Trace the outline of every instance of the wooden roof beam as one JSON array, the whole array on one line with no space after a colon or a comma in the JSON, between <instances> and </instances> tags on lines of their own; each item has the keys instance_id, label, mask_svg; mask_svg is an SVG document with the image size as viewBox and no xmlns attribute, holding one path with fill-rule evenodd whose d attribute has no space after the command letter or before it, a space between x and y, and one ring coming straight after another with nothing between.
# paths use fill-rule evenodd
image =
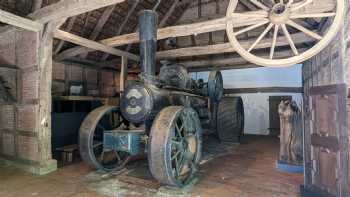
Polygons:
<instances>
[{"instance_id":1,"label":"wooden roof beam","mask_svg":"<svg viewBox=\"0 0 350 197\"><path fill-rule=\"evenodd\" d=\"M38 32L42 30L44 26L41 23L33 21L29 19L22 17L16 15L5 11L0 9L0 22L4 23L18 27L31 31Z\"/></svg>"},{"instance_id":2,"label":"wooden roof beam","mask_svg":"<svg viewBox=\"0 0 350 197\"><path fill-rule=\"evenodd\" d=\"M61 30L57 30L56 32L55 30L54 37L58 39L59 39L76 44L82 46L96 50L105 52L113 55L120 56L124 56L131 60L138 61L139 61L139 57L136 55L126 52L116 49L112 47L107 46L98 42L93 41L85 38L80 37L75 35Z\"/></svg>"},{"instance_id":3,"label":"wooden roof beam","mask_svg":"<svg viewBox=\"0 0 350 197\"><path fill-rule=\"evenodd\" d=\"M199 33L204 33L212 31L224 30L226 27L226 21L225 17L220 19L212 20L204 22L185 25L174 26L158 29L158 37L157 35L158 40L173 37L187 36ZM99 42L112 47L127 45L128 44L139 43L139 36L138 31L134 33L121 35L99 41ZM83 53L94 51L93 49L86 49L83 47L74 47L67 50L57 55L57 59L62 60L70 58Z\"/></svg>"},{"instance_id":4,"label":"wooden roof beam","mask_svg":"<svg viewBox=\"0 0 350 197\"><path fill-rule=\"evenodd\" d=\"M47 23L54 20L58 20L67 18L104 7L124 2L126 0L61 0L59 2L43 8L29 15L29 17L41 23Z\"/></svg>"},{"instance_id":5,"label":"wooden roof beam","mask_svg":"<svg viewBox=\"0 0 350 197\"><path fill-rule=\"evenodd\" d=\"M114 10L116 6L117 5L113 5L108 7L104 10L104 11L102 15L98 21L97 24L93 30L89 37L90 40L96 40L104 26L110 17ZM89 54L87 53L81 55L81 58L87 58L85 57Z\"/></svg>"},{"instance_id":6,"label":"wooden roof beam","mask_svg":"<svg viewBox=\"0 0 350 197\"><path fill-rule=\"evenodd\" d=\"M225 70L247 68L262 67L246 61L245 59L239 56L240 57L234 57L218 58L202 60L192 61L180 61L179 63L183 65L191 72L209 71L213 69L213 68L217 68L221 70ZM290 57L294 54L291 50L286 50L284 51L280 51L275 53L275 58L278 59ZM267 54L265 55L261 55L261 57L267 58L270 56ZM300 48L301 53L302 52L306 50L306 48Z\"/></svg>"},{"instance_id":7,"label":"wooden roof beam","mask_svg":"<svg viewBox=\"0 0 350 197\"><path fill-rule=\"evenodd\" d=\"M117 36L121 34L124 29L124 28L132 14L136 9L140 1L141 0L136 0L132 6L132 8L128 11L127 15L120 26L119 27L117 31ZM106 60L109 56L109 54L105 54L102 58L102 61Z\"/></svg>"},{"instance_id":8,"label":"wooden roof beam","mask_svg":"<svg viewBox=\"0 0 350 197\"><path fill-rule=\"evenodd\" d=\"M75 16L70 18L69 17L67 24L68 22L66 29L65 27L65 31L69 32L70 31L71 31L75 23L77 17ZM59 42L54 50L53 54L55 55L59 53L63 46L64 46L65 42L64 40L60 40L60 42Z\"/></svg>"},{"instance_id":9,"label":"wooden roof beam","mask_svg":"<svg viewBox=\"0 0 350 197\"><path fill-rule=\"evenodd\" d=\"M206 55L226 53L235 52L235 50L230 43L221 44L202 46L192 47L175 49L157 52L157 59L173 59L183 57ZM295 33L297 34L292 34L292 38L295 42L295 44L300 44L307 43L315 41L315 39L310 37L306 37L304 33ZM255 50L260 49L267 48L271 47L271 39L267 38L261 41L255 48ZM289 46L289 43L285 37L281 35L277 41L276 46ZM241 43L244 48L248 48L254 43L255 39L244 41Z\"/></svg>"}]
</instances>

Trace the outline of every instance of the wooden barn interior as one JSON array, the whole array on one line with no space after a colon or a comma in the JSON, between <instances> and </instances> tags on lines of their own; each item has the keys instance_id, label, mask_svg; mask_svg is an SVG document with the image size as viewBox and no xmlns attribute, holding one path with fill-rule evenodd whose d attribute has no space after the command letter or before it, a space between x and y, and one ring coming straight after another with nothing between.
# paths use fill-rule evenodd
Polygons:
<instances>
[{"instance_id":1,"label":"wooden barn interior","mask_svg":"<svg viewBox=\"0 0 350 197\"><path fill-rule=\"evenodd\" d=\"M35 196L85 197L164 196L229 197L350 197L350 124L348 103L350 80L350 25L349 0L0 0L0 197Z\"/></svg>"}]
</instances>

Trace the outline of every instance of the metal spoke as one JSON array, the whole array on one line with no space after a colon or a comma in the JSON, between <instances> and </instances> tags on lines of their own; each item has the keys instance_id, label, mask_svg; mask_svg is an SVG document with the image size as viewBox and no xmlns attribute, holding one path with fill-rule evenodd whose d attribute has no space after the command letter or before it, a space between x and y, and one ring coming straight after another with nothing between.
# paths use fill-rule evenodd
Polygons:
<instances>
[{"instance_id":1,"label":"metal spoke","mask_svg":"<svg viewBox=\"0 0 350 197\"><path fill-rule=\"evenodd\" d=\"M321 40L323 37L316 33L296 23L291 20L287 21L286 23L289 25L295 28L308 35L318 40Z\"/></svg>"},{"instance_id":2,"label":"metal spoke","mask_svg":"<svg viewBox=\"0 0 350 197\"><path fill-rule=\"evenodd\" d=\"M336 15L336 13L332 12L330 13L319 13L299 14L295 13L297 14L293 14L289 17L292 19L303 18L319 18L332 17Z\"/></svg>"},{"instance_id":3,"label":"metal spoke","mask_svg":"<svg viewBox=\"0 0 350 197\"><path fill-rule=\"evenodd\" d=\"M292 50L295 55L298 55L299 53L291 37L290 33L289 33L285 24L283 24L282 27L282 29L287 39Z\"/></svg>"},{"instance_id":4,"label":"metal spoke","mask_svg":"<svg viewBox=\"0 0 350 197\"><path fill-rule=\"evenodd\" d=\"M179 171L178 166L178 160L176 156L175 159L175 168L176 176L177 178L179 176L179 172L178 169Z\"/></svg>"},{"instance_id":5,"label":"metal spoke","mask_svg":"<svg viewBox=\"0 0 350 197\"><path fill-rule=\"evenodd\" d=\"M302 3L294 4L296 5L292 7L292 12L296 11L308 5L309 4L310 4L314 1L312 0L306 0L306 1Z\"/></svg>"},{"instance_id":6,"label":"metal spoke","mask_svg":"<svg viewBox=\"0 0 350 197\"><path fill-rule=\"evenodd\" d=\"M235 33L235 37L236 36L240 34L244 33L248 31L250 31L264 25L268 23L270 21L267 19L257 24L249 26Z\"/></svg>"},{"instance_id":7,"label":"metal spoke","mask_svg":"<svg viewBox=\"0 0 350 197\"><path fill-rule=\"evenodd\" d=\"M175 129L177 132L179 137L182 139L183 137L181 133L182 129L183 131L184 126L183 123L179 129L177 122L175 125L176 129Z\"/></svg>"},{"instance_id":8,"label":"metal spoke","mask_svg":"<svg viewBox=\"0 0 350 197\"><path fill-rule=\"evenodd\" d=\"M257 44L261 41L270 30L273 26L273 25L271 22L266 29L264 31L252 45L248 50L248 52L249 52L254 49Z\"/></svg>"},{"instance_id":9,"label":"metal spoke","mask_svg":"<svg viewBox=\"0 0 350 197\"><path fill-rule=\"evenodd\" d=\"M262 3L257 0L249 0L249 1L258 7L266 11L269 11L270 9Z\"/></svg>"},{"instance_id":10,"label":"metal spoke","mask_svg":"<svg viewBox=\"0 0 350 197\"><path fill-rule=\"evenodd\" d=\"M117 151L115 151L116 156L118 160L118 164L119 162L120 160L121 162L121 157L119 155Z\"/></svg>"},{"instance_id":11,"label":"metal spoke","mask_svg":"<svg viewBox=\"0 0 350 197\"><path fill-rule=\"evenodd\" d=\"M95 148L103 145L103 143L101 142L97 142L99 143L93 144L93 148Z\"/></svg>"},{"instance_id":12,"label":"metal spoke","mask_svg":"<svg viewBox=\"0 0 350 197\"><path fill-rule=\"evenodd\" d=\"M172 139L172 143L178 146L181 142L177 141L174 139Z\"/></svg>"},{"instance_id":13,"label":"metal spoke","mask_svg":"<svg viewBox=\"0 0 350 197\"><path fill-rule=\"evenodd\" d=\"M173 155L174 156L170 159L173 160L181 153L181 149L180 151L178 151Z\"/></svg>"},{"instance_id":14,"label":"metal spoke","mask_svg":"<svg viewBox=\"0 0 350 197\"><path fill-rule=\"evenodd\" d=\"M275 26L274 33L273 37L272 44L270 52L270 59L273 59L274 54L277 41L279 26L277 23Z\"/></svg>"}]
</instances>

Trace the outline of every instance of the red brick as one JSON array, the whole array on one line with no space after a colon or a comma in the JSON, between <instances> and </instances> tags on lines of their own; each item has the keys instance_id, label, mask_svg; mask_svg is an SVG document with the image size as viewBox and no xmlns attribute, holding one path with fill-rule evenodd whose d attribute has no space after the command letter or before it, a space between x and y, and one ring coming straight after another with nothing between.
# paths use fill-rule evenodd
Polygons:
<instances>
[{"instance_id":1,"label":"red brick","mask_svg":"<svg viewBox=\"0 0 350 197\"><path fill-rule=\"evenodd\" d=\"M83 71L82 67L76 66L71 66L70 69L70 81L81 82L84 80L82 78L83 74L82 76Z\"/></svg>"},{"instance_id":2,"label":"red brick","mask_svg":"<svg viewBox=\"0 0 350 197\"><path fill-rule=\"evenodd\" d=\"M35 137L21 136L17 136L17 142L16 144L18 157L22 159L34 161L39 161L39 148L38 139Z\"/></svg>"},{"instance_id":3,"label":"red brick","mask_svg":"<svg viewBox=\"0 0 350 197\"><path fill-rule=\"evenodd\" d=\"M5 65L16 65L16 50L15 39L16 41L15 32L17 30L13 29L1 33L0 38L0 64Z\"/></svg>"},{"instance_id":4,"label":"red brick","mask_svg":"<svg viewBox=\"0 0 350 197\"><path fill-rule=\"evenodd\" d=\"M107 85L110 86L114 85L114 73L110 71L102 71L101 74L101 80L103 85Z\"/></svg>"},{"instance_id":5,"label":"red brick","mask_svg":"<svg viewBox=\"0 0 350 197\"><path fill-rule=\"evenodd\" d=\"M115 87L109 86L103 86L102 89L102 93L101 93L103 97L108 97L115 96L115 95L117 92Z\"/></svg>"},{"instance_id":6,"label":"red brick","mask_svg":"<svg viewBox=\"0 0 350 197\"><path fill-rule=\"evenodd\" d=\"M97 70L93 69L86 69L86 77L87 83L92 84L97 84Z\"/></svg>"},{"instance_id":7,"label":"red brick","mask_svg":"<svg viewBox=\"0 0 350 197\"><path fill-rule=\"evenodd\" d=\"M26 106L18 106L17 111L17 115L18 119L17 124L18 129L24 131L29 131L34 132L35 130L36 121L37 111L37 106L35 105L28 105Z\"/></svg>"},{"instance_id":8,"label":"red brick","mask_svg":"<svg viewBox=\"0 0 350 197\"><path fill-rule=\"evenodd\" d=\"M53 62L53 69L52 73L54 81L55 80L65 80L65 64L56 62Z\"/></svg>"},{"instance_id":9,"label":"red brick","mask_svg":"<svg viewBox=\"0 0 350 197\"><path fill-rule=\"evenodd\" d=\"M39 90L39 75L38 71L27 71L22 73L22 96L23 100L31 100L36 99L38 98Z\"/></svg>"},{"instance_id":10,"label":"red brick","mask_svg":"<svg viewBox=\"0 0 350 197\"><path fill-rule=\"evenodd\" d=\"M5 68L0 68L0 75L3 80L4 80L5 84L6 87L10 88L9 91L9 92L13 97L13 98L17 99L17 71L13 69Z\"/></svg>"},{"instance_id":11,"label":"red brick","mask_svg":"<svg viewBox=\"0 0 350 197\"><path fill-rule=\"evenodd\" d=\"M15 156L15 139L14 134L10 133L3 133L2 136L2 153L9 156Z\"/></svg>"},{"instance_id":12,"label":"red brick","mask_svg":"<svg viewBox=\"0 0 350 197\"><path fill-rule=\"evenodd\" d=\"M10 105L2 105L0 108L0 127L4 129L6 129L13 130L15 126L15 110L14 106Z\"/></svg>"},{"instance_id":13,"label":"red brick","mask_svg":"<svg viewBox=\"0 0 350 197\"><path fill-rule=\"evenodd\" d=\"M88 84L87 87L87 92L88 96L98 96L99 94L99 87L96 85Z\"/></svg>"},{"instance_id":14,"label":"red brick","mask_svg":"<svg viewBox=\"0 0 350 197\"><path fill-rule=\"evenodd\" d=\"M38 65L38 52L39 46L38 42L39 38L39 34L31 31L22 30L18 30L16 34L17 38L16 48L17 66L21 68L25 68L32 67L36 65Z\"/></svg>"},{"instance_id":15,"label":"red brick","mask_svg":"<svg viewBox=\"0 0 350 197\"><path fill-rule=\"evenodd\" d=\"M53 81L52 84L52 94L54 95L58 95L60 96L64 94L65 92L65 83L61 82Z\"/></svg>"}]
</instances>

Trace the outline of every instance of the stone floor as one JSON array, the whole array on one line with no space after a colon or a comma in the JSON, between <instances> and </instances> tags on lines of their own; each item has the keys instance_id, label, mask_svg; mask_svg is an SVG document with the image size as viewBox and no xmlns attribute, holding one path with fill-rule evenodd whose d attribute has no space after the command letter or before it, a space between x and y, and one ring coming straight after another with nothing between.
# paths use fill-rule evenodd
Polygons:
<instances>
[{"instance_id":1,"label":"stone floor","mask_svg":"<svg viewBox=\"0 0 350 197\"><path fill-rule=\"evenodd\" d=\"M257 197L289 197L298 196L299 185L302 184L303 176L298 174L287 174L276 171L275 166L275 160L278 154L278 139L270 137L261 137L252 136L244 138L244 143L238 146L233 144L219 144L213 140L206 141L205 156L202 163L199 174L198 179L194 180L193 184L183 189L179 189L164 187L158 184L155 180L151 178L147 169L147 162L143 161L138 162L130 166L124 170L117 176L95 172L82 163L79 163L61 168L56 172L46 176L37 177L19 171L10 167L0 167L0 197L28 197L32 196L41 197L74 197L111 196L116 197L133 196L183 196L206 197L233 197L237 196L248 197L252 196Z\"/></svg>"}]
</instances>

